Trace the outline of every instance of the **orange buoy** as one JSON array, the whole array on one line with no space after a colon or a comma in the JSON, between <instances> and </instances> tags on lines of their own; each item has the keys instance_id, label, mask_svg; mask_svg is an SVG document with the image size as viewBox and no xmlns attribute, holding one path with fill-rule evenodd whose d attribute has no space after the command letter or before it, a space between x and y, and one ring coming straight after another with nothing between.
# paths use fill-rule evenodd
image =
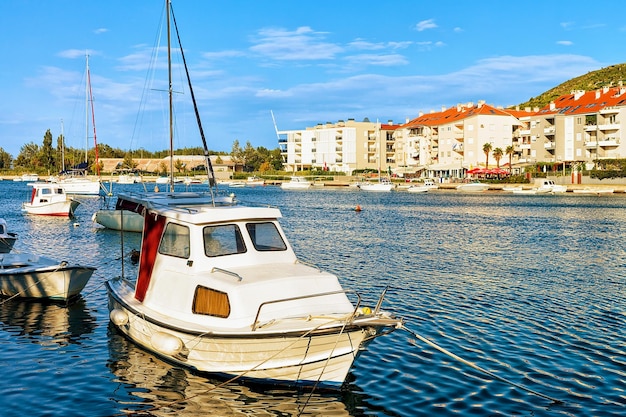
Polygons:
<instances>
[{"instance_id":1,"label":"orange buoy","mask_svg":"<svg viewBox=\"0 0 626 417\"><path fill-rule=\"evenodd\" d=\"M360 212L362 210L360 205L357 204L357 205L354 210L358 212Z\"/></svg>"}]
</instances>

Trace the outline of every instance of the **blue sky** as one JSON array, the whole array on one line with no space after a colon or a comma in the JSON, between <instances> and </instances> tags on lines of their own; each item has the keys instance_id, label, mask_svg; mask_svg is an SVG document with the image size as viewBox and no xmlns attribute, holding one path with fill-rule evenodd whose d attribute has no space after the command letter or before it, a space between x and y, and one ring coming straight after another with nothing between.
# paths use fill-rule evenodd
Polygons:
<instances>
[{"instance_id":1,"label":"blue sky","mask_svg":"<svg viewBox=\"0 0 626 417\"><path fill-rule=\"evenodd\" d=\"M230 151L234 140L271 149L278 147L270 110L274 113L279 130L297 129L350 118L402 122L423 112L481 100L496 106L517 105L569 79L607 66L626 62L625 2L618 0L579 4L561 1L506 2L502 1L453 2L397 1L173 0L173 6L210 150ZM0 79L0 147L16 157L24 144L31 142L40 145L48 128L56 139L63 129L69 146L81 148L85 145L85 54L89 54L98 142L126 150L167 150L167 76L161 71L149 72L156 45L165 46L165 37L158 43L164 5L162 0L104 1L66 0L8 0L3 2L0 23L2 29ZM174 73L176 128L174 147L202 146L180 65L180 58L175 58ZM156 62L163 70L165 53L160 51Z\"/></svg>"}]
</instances>

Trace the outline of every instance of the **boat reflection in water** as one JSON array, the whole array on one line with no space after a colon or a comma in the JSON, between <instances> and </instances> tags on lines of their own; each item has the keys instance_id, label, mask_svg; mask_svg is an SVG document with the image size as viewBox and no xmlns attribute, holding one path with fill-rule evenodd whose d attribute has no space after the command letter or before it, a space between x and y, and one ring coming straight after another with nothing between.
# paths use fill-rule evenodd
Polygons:
<instances>
[{"instance_id":1,"label":"boat reflection in water","mask_svg":"<svg viewBox=\"0 0 626 417\"><path fill-rule=\"evenodd\" d=\"M293 415L346 416L353 415L342 400L342 395L336 392L284 390L259 386L241 385L208 378L204 375L197 375L165 362L135 345L116 331L113 325L109 325L109 359L107 366L116 377L121 389L126 390L126 395L116 394L120 413L146 413L151 416L174 415L181 417L215 415L213 416ZM348 403L358 403L363 402L350 399Z\"/></svg>"},{"instance_id":2,"label":"boat reflection in water","mask_svg":"<svg viewBox=\"0 0 626 417\"><path fill-rule=\"evenodd\" d=\"M92 333L96 327L94 318L86 307L84 299L80 296L69 305L47 301L41 301L14 299L5 299L0 301L0 330L13 334L17 337L28 339L49 346L53 345L64 346L71 344L79 344L81 339L86 335Z\"/></svg>"}]
</instances>

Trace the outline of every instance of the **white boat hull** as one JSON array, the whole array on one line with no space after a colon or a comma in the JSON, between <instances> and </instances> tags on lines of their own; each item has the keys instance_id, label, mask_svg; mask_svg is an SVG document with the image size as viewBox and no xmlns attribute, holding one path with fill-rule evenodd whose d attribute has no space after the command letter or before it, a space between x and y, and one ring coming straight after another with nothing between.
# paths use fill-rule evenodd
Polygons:
<instances>
[{"instance_id":1,"label":"white boat hull","mask_svg":"<svg viewBox=\"0 0 626 417\"><path fill-rule=\"evenodd\" d=\"M388 192L392 190L393 188L393 184L389 183L364 183L359 185L359 188L364 191L383 192Z\"/></svg>"},{"instance_id":2,"label":"white boat hull","mask_svg":"<svg viewBox=\"0 0 626 417\"><path fill-rule=\"evenodd\" d=\"M38 215L42 215L62 217L69 217L73 216L76 209L80 203L77 200L69 199L65 201L59 201L47 203L38 203L34 204L30 203L23 203L23 211L29 214Z\"/></svg>"},{"instance_id":3,"label":"white boat hull","mask_svg":"<svg viewBox=\"0 0 626 417\"><path fill-rule=\"evenodd\" d=\"M151 312L132 300L132 288L122 280L106 282L109 295L109 307L112 322L130 339L144 348L168 360L201 372L262 381L269 384L306 386L316 384L327 387L338 387L343 384L356 357L374 337L378 329L398 320L379 318L346 326L344 322L336 319L317 320L304 317L298 320L297 331L279 331L242 329L238 332L217 333L208 329L191 331L172 325L165 325L159 320L151 317Z\"/></svg>"},{"instance_id":4,"label":"white boat hull","mask_svg":"<svg viewBox=\"0 0 626 417\"><path fill-rule=\"evenodd\" d=\"M96 179L97 180L92 180L88 178L68 178L66 179L58 180L57 184L62 185L67 195L68 194L79 195L99 195L101 187L100 181Z\"/></svg>"},{"instance_id":5,"label":"white boat hull","mask_svg":"<svg viewBox=\"0 0 626 417\"><path fill-rule=\"evenodd\" d=\"M17 254L0 255L0 295L7 296L15 296L23 298L41 298L59 301L65 301L77 296L85 286L96 268L77 265L70 265L65 262L59 263L49 259L31 255Z\"/></svg>"},{"instance_id":6,"label":"white boat hull","mask_svg":"<svg viewBox=\"0 0 626 417\"><path fill-rule=\"evenodd\" d=\"M131 232L142 232L144 220L140 214L125 210L97 210L92 217L93 221L109 229L116 230L121 230Z\"/></svg>"},{"instance_id":7,"label":"white boat hull","mask_svg":"<svg viewBox=\"0 0 626 417\"><path fill-rule=\"evenodd\" d=\"M457 190L465 192L480 192L485 191L489 189L489 184L479 183L468 183L466 184L462 184L458 186L457 185Z\"/></svg>"}]
</instances>

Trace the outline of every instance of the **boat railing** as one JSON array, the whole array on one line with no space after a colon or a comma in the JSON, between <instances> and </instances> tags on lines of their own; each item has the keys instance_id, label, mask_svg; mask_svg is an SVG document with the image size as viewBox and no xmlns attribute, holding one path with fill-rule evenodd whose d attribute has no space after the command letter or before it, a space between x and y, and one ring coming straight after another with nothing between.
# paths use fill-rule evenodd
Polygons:
<instances>
[{"instance_id":1,"label":"boat railing","mask_svg":"<svg viewBox=\"0 0 626 417\"><path fill-rule=\"evenodd\" d=\"M238 281L242 281L243 279L240 275L232 271L231 271L217 267L213 267L211 270L211 273L215 272L219 272L228 275L238 278Z\"/></svg>"},{"instance_id":2,"label":"boat railing","mask_svg":"<svg viewBox=\"0 0 626 417\"><path fill-rule=\"evenodd\" d=\"M261 311L264 307L271 304L275 304L294 301L313 298L320 297L325 297L333 295L341 294L352 293L358 298L356 305L352 313L352 317L356 316L356 313L361 304L361 295L352 290L340 290L338 291L328 292L316 294L311 294L302 296L280 299L269 301L264 302L260 304L256 314L255 319L251 327L251 331L254 331L258 328Z\"/></svg>"},{"instance_id":3,"label":"boat railing","mask_svg":"<svg viewBox=\"0 0 626 417\"><path fill-rule=\"evenodd\" d=\"M305 261L299 260L301 259L296 259L294 263L297 263L312 267L318 269L318 271L322 272L322 269L318 266L312 263Z\"/></svg>"}]
</instances>

